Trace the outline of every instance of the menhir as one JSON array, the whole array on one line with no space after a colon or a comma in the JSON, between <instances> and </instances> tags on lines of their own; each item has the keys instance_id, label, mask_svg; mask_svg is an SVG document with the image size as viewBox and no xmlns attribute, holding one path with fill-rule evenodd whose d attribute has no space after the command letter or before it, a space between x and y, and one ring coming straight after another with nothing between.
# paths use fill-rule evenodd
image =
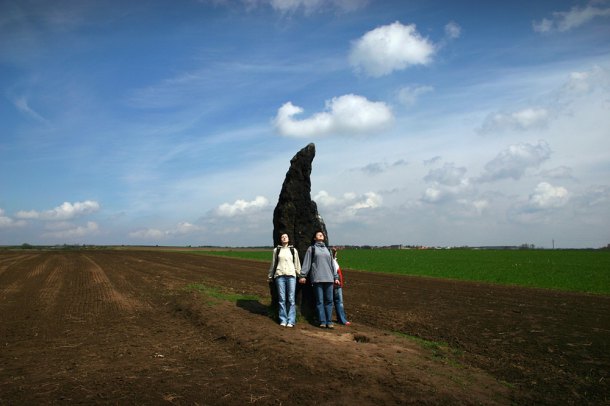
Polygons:
<instances>
[{"instance_id":1,"label":"menhir","mask_svg":"<svg viewBox=\"0 0 610 406\"><path fill-rule=\"evenodd\" d=\"M302 262L307 248L311 245L314 233L319 230L323 231L328 243L328 237L325 224L318 212L316 203L311 198L311 182L310 178L312 167L312 162L315 156L315 145L310 143L296 154L290 161L290 167L286 175L273 216L273 236L274 246L280 245L280 234L286 232L290 237L292 243L297 249Z\"/></svg>"}]
</instances>

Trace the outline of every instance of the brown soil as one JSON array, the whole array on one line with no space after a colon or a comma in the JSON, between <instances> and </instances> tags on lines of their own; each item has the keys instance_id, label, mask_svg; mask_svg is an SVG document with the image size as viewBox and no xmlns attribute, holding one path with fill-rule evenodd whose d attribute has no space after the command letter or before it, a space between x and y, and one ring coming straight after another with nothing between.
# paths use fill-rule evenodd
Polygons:
<instances>
[{"instance_id":1,"label":"brown soil","mask_svg":"<svg viewBox=\"0 0 610 406\"><path fill-rule=\"evenodd\" d=\"M268 314L269 295L266 281L267 263L162 251L4 251L0 252L0 405L58 404L175 404L179 405L264 404L610 404L610 297L421 278L391 276L346 270L345 305L353 326L338 326L333 330L321 329L301 318L294 329L282 328ZM216 287L227 293L255 295L261 299L238 298L233 301L186 289L192 283Z\"/></svg>"}]
</instances>

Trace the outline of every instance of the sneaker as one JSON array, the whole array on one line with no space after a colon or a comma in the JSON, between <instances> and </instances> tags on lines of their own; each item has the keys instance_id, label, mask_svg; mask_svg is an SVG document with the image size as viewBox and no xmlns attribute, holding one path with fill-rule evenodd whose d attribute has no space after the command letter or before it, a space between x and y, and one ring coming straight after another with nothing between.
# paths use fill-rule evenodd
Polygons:
<instances>
[{"instance_id":1,"label":"sneaker","mask_svg":"<svg viewBox=\"0 0 610 406\"><path fill-rule=\"evenodd\" d=\"M326 325L324 324L320 324L319 327L322 328L326 328Z\"/></svg>"},{"instance_id":2,"label":"sneaker","mask_svg":"<svg viewBox=\"0 0 610 406\"><path fill-rule=\"evenodd\" d=\"M286 327L287 325L287 323L283 322L279 324L281 325L279 326Z\"/></svg>"},{"instance_id":3,"label":"sneaker","mask_svg":"<svg viewBox=\"0 0 610 406\"><path fill-rule=\"evenodd\" d=\"M328 324L327 323L326 328L330 329L334 329L334 325L332 324Z\"/></svg>"},{"instance_id":4,"label":"sneaker","mask_svg":"<svg viewBox=\"0 0 610 406\"><path fill-rule=\"evenodd\" d=\"M294 325L290 323L289 323L285 326L289 328L295 327L294 326Z\"/></svg>"},{"instance_id":5,"label":"sneaker","mask_svg":"<svg viewBox=\"0 0 610 406\"><path fill-rule=\"evenodd\" d=\"M348 321L345 323L345 326L350 326L352 323Z\"/></svg>"}]
</instances>

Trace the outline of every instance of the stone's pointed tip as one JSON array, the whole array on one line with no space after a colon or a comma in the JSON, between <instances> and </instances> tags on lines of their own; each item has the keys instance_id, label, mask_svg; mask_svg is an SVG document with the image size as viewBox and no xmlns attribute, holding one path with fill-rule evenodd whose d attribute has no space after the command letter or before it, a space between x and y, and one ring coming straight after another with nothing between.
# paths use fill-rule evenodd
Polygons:
<instances>
[{"instance_id":1,"label":"stone's pointed tip","mask_svg":"<svg viewBox=\"0 0 610 406\"><path fill-rule=\"evenodd\" d=\"M297 152L291 161L291 164L295 162L296 161L303 160L312 161L315 156L316 152L315 145L314 143L310 143Z\"/></svg>"},{"instance_id":2,"label":"stone's pointed tip","mask_svg":"<svg viewBox=\"0 0 610 406\"><path fill-rule=\"evenodd\" d=\"M305 147L304 146L303 150L311 150L315 151L315 145L314 143L310 143Z\"/></svg>"}]
</instances>

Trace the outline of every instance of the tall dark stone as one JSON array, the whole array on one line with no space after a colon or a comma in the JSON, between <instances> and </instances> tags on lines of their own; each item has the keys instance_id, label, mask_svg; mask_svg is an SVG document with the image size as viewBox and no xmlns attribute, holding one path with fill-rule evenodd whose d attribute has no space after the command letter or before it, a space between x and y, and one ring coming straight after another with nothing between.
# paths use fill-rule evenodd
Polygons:
<instances>
[{"instance_id":1,"label":"tall dark stone","mask_svg":"<svg viewBox=\"0 0 610 406\"><path fill-rule=\"evenodd\" d=\"M290 161L290 167L285 177L273 217L273 235L274 247L280 244L279 238L281 233L286 232L290 236L292 244L297 248L301 261L302 261L306 251L312 242L313 234L319 230L323 231L327 239L326 243L328 244L328 237L325 224L318 212L316 203L311 198L311 182L310 178L312 167L312 162L315 156L315 145L310 143L296 154Z\"/></svg>"},{"instance_id":2,"label":"tall dark stone","mask_svg":"<svg viewBox=\"0 0 610 406\"><path fill-rule=\"evenodd\" d=\"M280 245L280 233L288 233L292 243L297 249L302 264L307 248L313 243L313 234L319 230L323 231L328 245L328 236L324 222L318 212L316 203L311 199L311 182L310 178L312 167L312 162L315 156L315 146L312 142L296 154L290 161L290 167L286 175L273 216L273 236L274 246ZM311 322L315 320L315 308L313 290L309 283L303 284L297 283L296 300L298 312ZM272 308L277 300L277 293L274 285L271 285Z\"/></svg>"}]
</instances>

